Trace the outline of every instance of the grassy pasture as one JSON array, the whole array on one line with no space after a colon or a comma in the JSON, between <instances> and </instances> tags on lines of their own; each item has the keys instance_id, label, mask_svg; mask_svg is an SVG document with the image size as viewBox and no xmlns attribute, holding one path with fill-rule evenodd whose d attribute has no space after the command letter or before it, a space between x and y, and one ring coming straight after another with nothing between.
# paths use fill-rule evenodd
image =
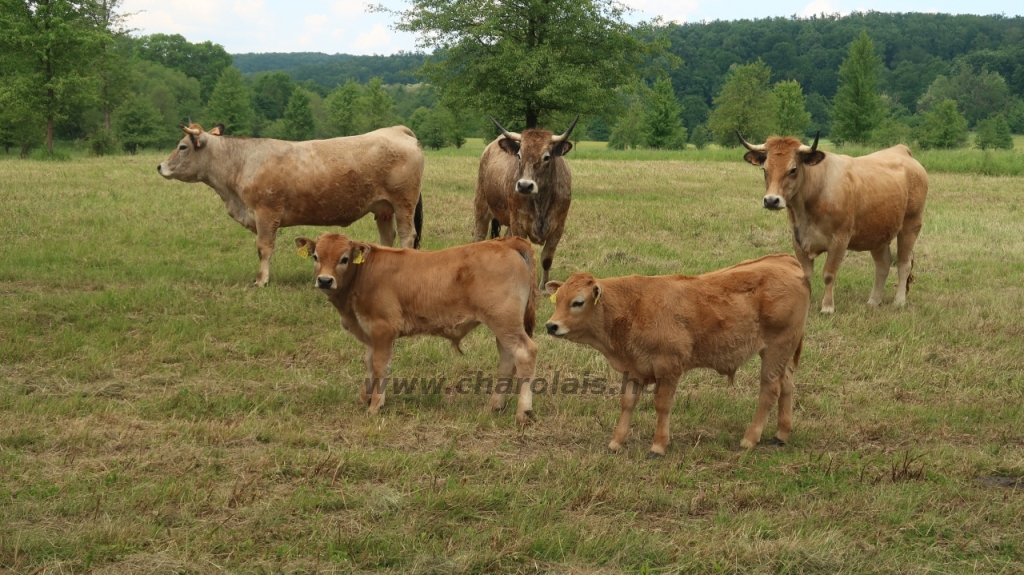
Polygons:
<instances>
[{"instance_id":1,"label":"grassy pasture","mask_svg":"<svg viewBox=\"0 0 1024 575\"><path fill-rule=\"evenodd\" d=\"M485 395L389 395L383 414L371 419L357 403L363 347L341 329L333 309L311 284L311 262L295 256L291 238L323 231L309 228L282 229L268 289L249 289L257 269L254 236L230 220L217 194L204 185L162 181L153 171L162 154L62 162L0 161L0 573L268 573L715 572L738 573L1017 572L1024 570L1024 494L976 478L1024 476L1024 259L1024 179L934 172L908 309L893 309L893 272L881 308L866 307L873 274L869 253L851 253L839 273L835 316L811 315L796 384L795 431L789 447L736 451L755 408L757 358L740 371L733 387L717 374L700 371L686 375L676 398L668 456L646 462L655 417L649 398L640 402L627 450L614 456L605 450L619 410L613 394L535 396L538 424L521 430L509 410L485 415ZM625 160L582 148L574 159L575 203L552 271L556 279L582 269L598 275L697 273L790 248L785 216L760 210L761 174L740 161ZM426 249L465 243L470 235L476 153L430 152L424 188ZM497 368L493 339L482 327L465 340L461 357L440 339L403 339L396 346L393 375L457 379ZM616 378L596 351L538 334L538 376ZM355 238L377 238L369 218L346 231ZM540 299L538 322L548 319L552 305ZM815 277L813 306L820 304L821 280Z\"/></svg>"}]
</instances>

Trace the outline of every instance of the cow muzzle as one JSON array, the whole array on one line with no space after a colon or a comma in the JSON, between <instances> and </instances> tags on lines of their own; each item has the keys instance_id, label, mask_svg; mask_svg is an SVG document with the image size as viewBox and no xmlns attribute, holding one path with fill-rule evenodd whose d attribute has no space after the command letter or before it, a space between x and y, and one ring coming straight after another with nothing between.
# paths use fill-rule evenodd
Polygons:
<instances>
[{"instance_id":1,"label":"cow muzzle","mask_svg":"<svg viewBox=\"0 0 1024 575\"><path fill-rule=\"evenodd\" d=\"M533 194L537 193L537 187L536 183L532 180L522 179L516 182L516 192L526 195Z\"/></svg>"},{"instance_id":2,"label":"cow muzzle","mask_svg":"<svg viewBox=\"0 0 1024 575\"><path fill-rule=\"evenodd\" d=\"M560 323L550 321L545 324L546 328L548 334L557 337L563 337L569 332Z\"/></svg>"},{"instance_id":3,"label":"cow muzzle","mask_svg":"<svg viewBox=\"0 0 1024 575\"><path fill-rule=\"evenodd\" d=\"M766 195L763 199L763 208L771 210L779 210L785 208L786 206L785 200L781 196L773 195Z\"/></svg>"},{"instance_id":4,"label":"cow muzzle","mask_svg":"<svg viewBox=\"0 0 1024 575\"><path fill-rule=\"evenodd\" d=\"M316 287L320 289L334 289L336 285L334 278L329 276L318 276L316 282Z\"/></svg>"}]
</instances>

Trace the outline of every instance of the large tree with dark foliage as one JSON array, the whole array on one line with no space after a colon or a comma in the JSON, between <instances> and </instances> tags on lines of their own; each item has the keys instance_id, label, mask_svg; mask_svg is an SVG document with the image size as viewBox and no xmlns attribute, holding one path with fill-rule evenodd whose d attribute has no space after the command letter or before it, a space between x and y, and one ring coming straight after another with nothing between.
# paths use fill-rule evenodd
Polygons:
<instances>
[{"instance_id":1,"label":"large tree with dark foliage","mask_svg":"<svg viewBox=\"0 0 1024 575\"><path fill-rule=\"evenodd\" d=\"M541 123L554 124L579 113L584 116L607 115L621 103L615 88L639 81L651 58L665 50L662 42L650 41L624 20L625 7L613 0L585 0L494 2L487 0L410 0L411 8L397 12L377 7L398 17L397 30L419 34L419 46L434 51L421 71L439 90L442 101L457 109L469 107L484 110L512 128L534 128Z\"/></svg>"},{"instance_id":2,"label":"large tree with dark foliage","mask_svg":"<svg viewBox=\"0 0 1024 575\"><path fill-rule=\"evenodd\" d=\"M166 67L178 70L200 81L202 102L205 104L210 98L223 70L232 65L232 56L226 52L222 46L209 41L198 43L190 43L182 35L153 34L136 39L135 53L141 58L159 63Z\"/></svg>"}]
</instances>

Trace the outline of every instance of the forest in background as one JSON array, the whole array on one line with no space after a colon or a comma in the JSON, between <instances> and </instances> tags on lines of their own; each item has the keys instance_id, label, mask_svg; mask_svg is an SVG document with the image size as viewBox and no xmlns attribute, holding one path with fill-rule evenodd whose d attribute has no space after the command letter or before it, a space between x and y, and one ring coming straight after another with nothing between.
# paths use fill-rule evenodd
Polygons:
<instances>
[{"instance_id":1,"label":"forest in background","mask_svg":"<svg viewBox=\"0 0 1024 575\"><path fill-rule=\"evenodd\" d=\"M1024 17L869 13L841 17L779 18L671 25L658 29L674 59L658 60L639 85L620 88L621 103L611 115L584 118L576 137L608 142L616 148L699 148L711 142L735 146L733 132L738 128L752 140L779 133L877 145L912 142L924 147L950 148L968 145L967 131L983 134L981 147L1011 147L1010 131L1024 134ZM45 143L44 116L51 118L54 138L88 145L96 154L168 146L180 138L179 123L226 124L231 134L300 140L354 134L399 122L411 126L427 147L459 146L466 137L496 135L483 110L450 109L417 72L429 56L418 52L376 57L311 53L229 54L215 42L191 43L177 35L135 36L116 30L116 15L109 12L90 21L100 23L101 35L78 46L82 53L75 62L74 44L63 55L69 66L88 64L100 73L79 79L59 109L18 97L17 72L32 68L31 60L18 60L18 50L6 48L0 56L0 99L0 142L7 152L19 149L24 157ZM499 118L517 130L516 120Z\"/></svg>"}]
</instances>

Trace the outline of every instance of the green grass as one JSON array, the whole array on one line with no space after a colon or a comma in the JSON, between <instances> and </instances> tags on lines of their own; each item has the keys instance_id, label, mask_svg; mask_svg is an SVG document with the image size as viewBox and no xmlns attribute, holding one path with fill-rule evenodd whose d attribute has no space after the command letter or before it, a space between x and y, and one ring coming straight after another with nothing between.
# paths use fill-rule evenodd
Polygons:
<instances>
[{"instance_id":1,"label":"green grass","mask_svg":"<svg viewBox=\"0 0 1024 575\"><path fill-rule=\"evenodd\" d=\"M215 192L203 185L163 181L152 170L162 154L59 162L0 161L0 516L0 571L16 573L287 573L700 572L755 573L1021 572L1024 567L1024 495L975 482L976 476L1024 476L1024 262L1024 179L934 173L908 309L892 308L893 273L882 308L866 307L873 271L869 254L851 253L839 273L836 316L811 315L796 384L795 430L790 447L736 451L755 409L758 359L741 369L734 386L708 371L688 373L677 395L667 458L646 462L655 420L650 400L640 402L628 447L614 456L605 450L619 410L612 395L536 396L537 425L521 430L509 409L495 416L483 412L486 398L478 395L390 396L380 417L368 417L357 403L363 347L340 328L335 311L311 284L311 263L294 255L291 239L323 230L291 227L281 232L268 289L249 289L257 267L254 236L230 220ZM741 161L632 160L580 146L574 169L574 203L552 273L559 280L580 269L596 275L698 273L791 247L785 216L761 210L761 176ZM426 249L439 249L469 240L478 150L429 152L424 192ZM455 379L497 367L493 338L483 327L465 340L461 357L440 339L400 339L391 373ZM538 334L538 375L616 377L596 351ZM363 220L345 232L360 239L376 239L373 221ZM537 320L546 321L553 307L542 298ZM823 294L820 277L813 280L815 305Z\"/></svg>"}]
</instances>

